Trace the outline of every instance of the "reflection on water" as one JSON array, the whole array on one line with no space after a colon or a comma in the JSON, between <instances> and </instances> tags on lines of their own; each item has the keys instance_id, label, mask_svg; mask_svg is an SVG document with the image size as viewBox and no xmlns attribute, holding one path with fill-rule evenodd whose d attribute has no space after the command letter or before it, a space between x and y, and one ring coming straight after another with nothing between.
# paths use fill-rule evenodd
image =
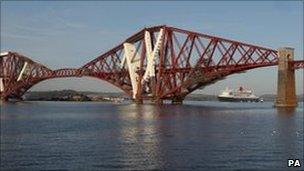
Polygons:
<instances>
[{"instance_id":1,"label":"reflection on water","mask_svg":"<svg viewBox=\"0 0 304 171\"><path fill-rule=\"evenodd\" d=\"M132 119L134 123L131 125L127 124L123 124L121 128L121 135L120 139L122 142L122 147L123 160L130 165L132 169L141 169L139 170L148 169L154 169L161 166L160 155L159 142L159 138L157 132L157 125L149 123L153 119L158 115L158 107L151 105L141 105L131 104L131 105L119 107L119 111L124 114L119 116L122 120L127 119Z\"/></svg>"},{"instance_id":2,"label":"reflection on water","mask_svg":"<svg viewBox=\"0 0 304 171\"><path fill-rule=\"evenodd\" d=\"M290 108L275 108L277 109L277 113L280 115L284 115L287 116L292 117L293 113L294 115L296 111L296 108L292 107L288 107Z\"/></svg>"},{"instance_id":3,"label":"reflection on water","mask_svg":"<svg viewBox=\"0 0 304 171\"><path fill-rule=\"evenodd\" d=\"M250 169L260 169L287 170L286 161L290 158L298 158L303 160L303 104L301 103L298 108L286 109L273 108L271 103L229 103L207 102L188 102L184 105L164 105L160 106L148 105L99 103L49 102L20 102L18 103L9 103L1 106L1 169L48 169L97 170L127 170L170 169L190 170L197 169L201 170Z\"/></svg>"},{"instance_id":4,"label":"reflection on water","mask_svg":"<svg viewBox=\"0 0 304 171\"><path fill-rule=\"evenodd\" d=\"M274 136L272 136L276 139L273 141L279 142L276 144L277 148L281 148L282 149L281 154L281 159L282 161L286 160L286 156L290 156L290 158L297 158L299 154L303 156L303 149L299 148L298 147L299 143L303 147L303 109L302 112L302 125L298 125L297 122L298 122L300 118L296 117L295 118L296 112L296 108L277 108L277 112L278 116L276 119L276 130L273 131ZM302 150L302 155L301 153Z\"/></svg>"}]
</instances>

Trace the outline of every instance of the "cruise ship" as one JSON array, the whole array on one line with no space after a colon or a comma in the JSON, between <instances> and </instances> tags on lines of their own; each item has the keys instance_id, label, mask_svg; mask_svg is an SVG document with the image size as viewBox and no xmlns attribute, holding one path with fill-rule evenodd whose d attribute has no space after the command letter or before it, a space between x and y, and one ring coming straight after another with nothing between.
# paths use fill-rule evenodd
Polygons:
<instances>
[{"instance_id":1,"label":"cruise ship","mask_svg":"<svg viewBox=\"0 0 304 171\"><path fill-rule=\"evenodd\" d=\"M234 90L227 88L218 95L219 102L220 101L226 101L243 102L261 102L264 100L258 97L259 96L254 95L252 90L243 88L244 87L240 87L236 90Z\"/></svg>"}]
</instances>

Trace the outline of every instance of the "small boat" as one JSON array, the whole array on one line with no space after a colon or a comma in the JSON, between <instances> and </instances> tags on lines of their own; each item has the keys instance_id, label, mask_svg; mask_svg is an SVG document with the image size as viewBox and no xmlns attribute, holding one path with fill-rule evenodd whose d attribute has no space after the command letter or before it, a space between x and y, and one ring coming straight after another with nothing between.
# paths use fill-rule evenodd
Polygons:
<instances>
[{"instance_id":1,"label":"small boat","mask_svg":"<svg viewBox=\"0 0 304 171\"><path fill-rule=\"evenodd\" d=\"M241 86L236 90L234 90L227 88L223 91L217 96L219 101L224 101L241 102L263 102L263 99L259 98L258 96L254 95L252 90L248 89L246 89Z\"/></svg>"}]
</instances>

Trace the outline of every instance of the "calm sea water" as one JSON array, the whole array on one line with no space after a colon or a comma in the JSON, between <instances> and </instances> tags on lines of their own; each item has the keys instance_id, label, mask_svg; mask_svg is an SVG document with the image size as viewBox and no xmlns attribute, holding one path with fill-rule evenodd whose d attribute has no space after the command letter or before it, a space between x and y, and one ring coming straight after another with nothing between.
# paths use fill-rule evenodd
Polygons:
<instances>
[{"instance_id":1,"label":"calm sea water","mask_svg":"<svg viewBox=\"0 0 304 171\"><path fill-rule=\"evenodd\" d=\"M77 170L228 170L233 169L238 170L253 169L287 170L287 159L301 159L302 168L304 164L303 155L303 102L294 110L279 110L272 107L272 102L259 103L189 102L183 105L169 105L157 106L151 105L119 104L87 102L18 102L14 103L1 104L1 170L13 169L30 170L58 169Z\"/></svg>"}]
</instances>

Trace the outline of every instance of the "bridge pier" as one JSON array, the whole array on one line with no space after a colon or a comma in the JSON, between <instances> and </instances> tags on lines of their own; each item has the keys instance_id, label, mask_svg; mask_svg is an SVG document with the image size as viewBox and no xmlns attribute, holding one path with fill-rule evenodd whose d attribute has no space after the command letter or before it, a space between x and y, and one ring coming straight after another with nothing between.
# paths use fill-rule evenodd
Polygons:
<instances>
[{"instance_id":1,"label":"bridge pier","mask_svg":"<svg viewBox=\"0 0 304 171\"><path fill-rule=\"evenodd\" d=\"M184 103L183 102L184 98L176 97L172 99L171 103L175 105L179 105Z\"/></svg>"},{"instance_id":2,"label":"bridge pier","mask_svg":"<svg viewBox=\"0 0 304 171\"><path fill-rule=\"evenodd\" d=\"M143 99L139 98L135 98L137 99L134 99L134 102L137 104L143 104Z\"/></svg>"},{"instance_id":3,"label":"bridge pier","mask_svg":"<svg viewBox=\"0 0 304 171\"><path fill-rule=\"evenodd\" d=\"M7 102L8 101L8 97L5 97L1 96L0 101L3 102Z\"/></svg>"},{"instance_id":4,"label":"bridge pier","mask_svg":"<svg viewBox=\"0 0 304 171\"><path fill-rule=\"evenodd\" d=\"M283 48L279 48L278 51L278 71L277 92L277 96L275 102L275 107L295 107L297 106L297 102L295 86L295 71L291 67L289 64L290 61L293 61L294 55L294 49L292 48L285 47Z\"/></svg>"},{"instance_id":5,"label":"bridge pier","mask_svg":"<svg viewBox=\"0 0 304 171\"><path fill-rule=\"evenodd\" d=\"M154 100L154 103L158 105L163 105L163 99L158 99L158 98Z\"/></svg>"}]
</instances>

